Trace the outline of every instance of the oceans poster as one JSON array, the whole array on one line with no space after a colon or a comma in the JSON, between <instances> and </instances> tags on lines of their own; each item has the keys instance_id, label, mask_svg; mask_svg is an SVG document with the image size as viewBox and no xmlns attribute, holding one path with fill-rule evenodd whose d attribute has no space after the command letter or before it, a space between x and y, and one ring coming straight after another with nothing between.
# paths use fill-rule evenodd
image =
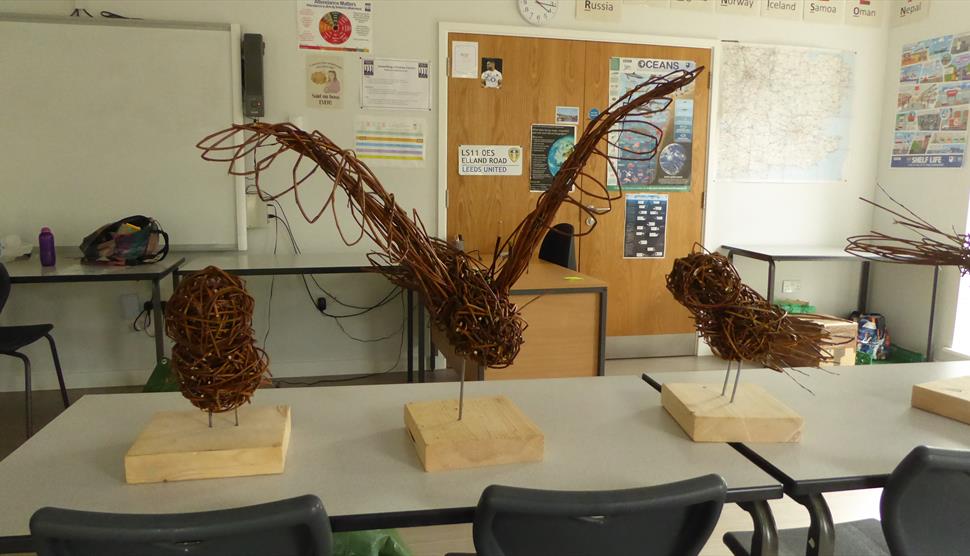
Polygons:
<instances>
[{"instance_id":1,"label":"oceans poster","mask_svg":"<svg viewBox=\"0 0 970 556\"><path fill-rule=\"evenodd\" d=\"M947 35L903 45L901 55L891 168L959 168L963 166L966 151L968 116L970 112L970 33L956 35Z\"/></svg>"}]
</instances>

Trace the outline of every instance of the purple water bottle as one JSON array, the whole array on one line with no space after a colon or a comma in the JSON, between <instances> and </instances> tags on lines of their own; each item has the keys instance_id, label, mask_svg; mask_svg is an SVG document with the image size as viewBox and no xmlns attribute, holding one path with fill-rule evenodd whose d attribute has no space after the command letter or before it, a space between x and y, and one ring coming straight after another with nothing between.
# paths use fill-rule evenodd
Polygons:
<instances>
[{"instance_id":1,"label":"purple water bottle","mask_svg":"<svg viewBox=\"0 0 970 556\"><path fill-rule=\"evenodd\" d=\"M54 237L52 231L47 227L43 227L39 236L39 246L41 265L46 267L55 266L56 262L56 257Z\"/></svg>"}]
</instances>

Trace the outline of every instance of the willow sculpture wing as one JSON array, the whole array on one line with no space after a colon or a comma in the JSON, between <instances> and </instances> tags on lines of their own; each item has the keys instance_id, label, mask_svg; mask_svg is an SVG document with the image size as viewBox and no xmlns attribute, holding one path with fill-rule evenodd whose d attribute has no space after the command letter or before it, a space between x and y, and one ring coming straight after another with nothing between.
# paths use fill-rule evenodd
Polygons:
<instances>
[{"instance_id":1,"label":"willow sculpture wing","mask_svg":"<svg viewBox=\"0 0 970 556\"><path fill-rule=\"evenodd\" d=\"M655 155L663 133L648 121L649 116L667 109L670 94L692 82L704 68L654 77L624 95L589 124L555 177L552 186L539 197L535 207L504 241L497 237L496 253L507 251L510 255L487 266L437 238L429 237L416 211L410 218L372 172L351 150L343 149L319 131L305 132L290 124L253 123L234 126L208 136L198 144L204 160L228 162L230 174L251 176L263 199L272 200L291 193L304 218L312 224L330 209L343 242L350 247L367 236L380 250L369 255L371 264L396 285L419 292L434 324L444 332L457 353L489 367L502 368L512 363L519 351L525 326L518 309L509 299L510 288L527 268L533 254L562 204L571 204L590 217L609 209L620 193L608 191L603 180L583 172L588 162L594 155L606 160L612 172L616 172L615 160L648 159ZM260 176L286 151L297 155L291 169L291 182L281 191L270 194L263 191ZM331 181L330 191L320 209L308 211L301 200L300 190L318 171ZM347 236L335 211L339 190L345 195L354 223L355 233ZM626 133L644 136L643 147L635 151L618 144L615 136ZM582 193L606 203L606 207L591 209L569 195L574 186ZM619 149L620 155L611 159L604 149L610 144ZM255 161L250 171L244 168L247 157Z\"/></svg>"},{"instance_id":2,"label":"willow sculpture wing","mask_svg":"<svg viewBox=\"0 0 970 556\"><path fill-rule=\"evenodd\" d=\"M790 315L780 308L770 303L754 290L743 283L737 271L726 257L717 253L711 253L696 245L694 250L686 256L675 260L671 271L667 278L667 288L678 302L686 308L694 319L697 332L702 336L717 356L730 361L755 361L765 367L782 372L797 362L801 365L816 366L832 357L827 348L838 344L823 326L806 318Z\"/></svg>"}]
</instances>

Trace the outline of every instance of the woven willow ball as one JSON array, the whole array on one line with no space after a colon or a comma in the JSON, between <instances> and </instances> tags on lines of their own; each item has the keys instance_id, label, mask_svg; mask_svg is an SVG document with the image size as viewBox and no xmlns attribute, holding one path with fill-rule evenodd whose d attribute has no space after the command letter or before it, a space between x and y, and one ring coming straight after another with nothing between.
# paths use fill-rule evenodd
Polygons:
<instances>
[{"instance_id":1,"label":"woven willow ball","mask_svg":"<svg viewBox=\"0 0 970 556\"><path fill-rule=\"evenodd\" d=\"M242 280L215 267L210 266L182 280L166 306L166 333L175 343L172 349L173 368L182 394L196 406L210 412L230 411L249 400L255 391L268 377L268 359L265 353L257 347L252 328L254 300L246 291Z\"/></svg>"}]
</instances>

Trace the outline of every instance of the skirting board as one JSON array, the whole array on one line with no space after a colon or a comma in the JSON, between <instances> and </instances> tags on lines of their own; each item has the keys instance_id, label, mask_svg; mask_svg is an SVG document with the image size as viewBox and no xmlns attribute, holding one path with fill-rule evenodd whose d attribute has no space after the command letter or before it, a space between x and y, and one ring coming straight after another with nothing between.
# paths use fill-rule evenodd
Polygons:
<instances>
[{"instance_id":1,"label":"skirting board","mask_svg":"<svg viewBox=\"0 0 970 556\"><path fill-rule=\"evenodd\" d=\"M953 378L935 381L914 385L912 391L911 406L965 423L970 424L970 376Z\"/></svg>"},{"instance_id":2,"label":"skirting board","mask_svg":"<svg viewBox=\"0 0 970 556\"><path fill-rule=\"evenodd\" d=\"M503 396L465 398L462 420L458 420L458 399L405 403L404 412L405 426L426 472L526 462L542 461L544 452L544 434L511 400Z\"/></svg>"},{"instance_id":3,"label":"skirting board","mask_svg":"<svg viewBox=\"0 0 970 556\"><path fill-rule=\"evenodd\" d=\"M208 427L208 414L200 410L156 413L139 435L125 457L125 480L130 484L245 476L283 473L291 429L290 406L257 406L247 405L239 408L239 425L235 426L234 412L212 414L213 427Z\"/></svg>"},{"instance_id":4,"label":"skirting board","mask_svg":"<svg viewBox=\"0 0 970 556\"><path fill-rule=\"evenodd\" d=\"M792 443L800 441L803 425L803 418L771 395L760 386L753 384L740 384L734 402L730 402L730 387L726 395L721 396L722 384L680 383L662 384L662 405L694 442L749 442Z\"/></svg>"}]
</instances>

